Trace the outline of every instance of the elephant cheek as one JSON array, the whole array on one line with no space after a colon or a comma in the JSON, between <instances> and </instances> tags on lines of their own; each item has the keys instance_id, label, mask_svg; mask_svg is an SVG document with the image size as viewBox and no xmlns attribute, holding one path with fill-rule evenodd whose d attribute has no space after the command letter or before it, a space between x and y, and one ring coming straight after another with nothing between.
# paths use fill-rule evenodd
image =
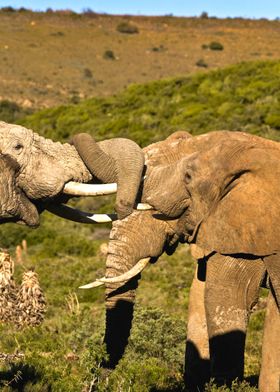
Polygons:
<instances>
[{"instance_id":1,"label":"elephant cheek","mask_svg":"<svg viewBox=\"0 0 280 392\"><path fill-rule=\"evenodd\" d=\"M41 165L36 166L34 170L30 167L30 168L19 175L18 180L18 184L21 189L23 189L28 198L33 199L50 198L55 196L60 193L68 179L64 177L65 175L59 166L55 167L51 167L46 165L43 170Z\"/></svg>"}]
</instances>

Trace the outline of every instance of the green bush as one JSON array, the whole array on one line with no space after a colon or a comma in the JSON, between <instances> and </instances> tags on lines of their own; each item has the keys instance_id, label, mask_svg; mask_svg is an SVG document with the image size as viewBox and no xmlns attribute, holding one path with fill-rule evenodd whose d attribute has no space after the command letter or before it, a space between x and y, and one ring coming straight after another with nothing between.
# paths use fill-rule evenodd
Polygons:
<instances>
[{"instance_id":1,"label":"green bush","mask_svg":"<svg viewBox=\"0 0 280 392\"><path fill-rule=\"evenodd\" d=\"M209 45L209 49L213 50L214 51L221 51L225 48L223 46L220 42L214 41L212 41Z\"/></svg>"},{"instance_id":2,"label":"green bush","mask_svg":"<svg viewBox=\"0 0 280 392\"><path fill-rule=\"evenodd\" d=\"M224 129L245 131L275 139L280 140L278 120L276 115L279 108L280 92L280 61L258 61L235 65L221 70L153 82L141 85L133 85L113 97L87 99L73 105L63 106L43 110L19 120L17 122L55 140L67 140L76 132L90 132L97 140L113 137L130 137L142 146L163 139L176 130L185 129L195 135L214 130Z\"/></svg>"},{"instance_id":3,"label":"green bush","mask_svg":"<svg viewBox=\"0 0 280 392\"><path fill-rule=\"evenodd\" d=\"M139 31L138 27L130 23L126 22L120 22L122 23L118 24L116 30L121 33L128 34L135 34L139 33Z\"/></svg>"},{"instance_id":4,"label":"green bush","mask_svg":"<svg viewBox=\"0 0 280 392\"><path fill-rule=\"evenodd\" d=\"M196 66L204 68L207 68L208 66L208 65L203 59L199 59L196 63Z\"/></svg>"},{"instance_id":5,"label":"green bush","mask_svg":"<svg viewBox=\"0 0 280 392\"><path fill-rule=\"evenodd\" d=\"M107 60L114 60L116 59L115 56L114 52L111 50L106 50L103 55L103 58Z\"/></svg>"},{"instance_id":6,"label":"green bush","mask_svg":"<svg viewBox=\"0 0 280 392\"><path fill-rule=\"evenodd\" d=\"M1 102L0 100L0 121L4 121L6 122L13 123L27 115L32 113L32 110L28 109L24 109L20 107L17 103L6 100L2 100Z\"/></svg>"}]
</instances>

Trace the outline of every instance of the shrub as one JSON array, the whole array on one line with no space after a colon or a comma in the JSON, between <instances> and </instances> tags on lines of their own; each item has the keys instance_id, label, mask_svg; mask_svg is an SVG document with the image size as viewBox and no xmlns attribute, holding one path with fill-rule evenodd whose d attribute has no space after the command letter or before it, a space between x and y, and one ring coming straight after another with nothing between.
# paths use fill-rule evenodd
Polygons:
<instances>
[{"instance_id":1,"label":"shrub","mask_svg":"<svg viewBox=\"0 0 280 392\"><path fill-rule=\"evenodd\" d=\"M3 121L12 123L28 114L31 114L32 112L31 110L27 110L20 107L17 103L6 100L2 100L1 102L0 100L0 121Z\"/></svg>"},{"instance_id":2,"label":"shrub","mask_svg":"<svg viewBox=\"0 0 280 392\"><path fill-rule=\"evenodd\" d=\"M207 12L203 11L200 16L201 19L208 19L209 17L209 16Z\"/></svg>"},{"instance_id":3,"label":"shrub","mask_svg":"<svg viewBox=\"0 0 280 392\"><path fill-rule=\"evenodd\" d=\"M83 15L93 18L97 17L98 15L97 13L90 8L87 8L83 9Z\"/></svg>"},{"instance_id":4,"label":"shrub","mask_svg":"<svg viewBox=\"0 0 280 392\"><path fill-rule=\"evenodd\" d=\"M212 50L218 51L222 51L224 49L223 45L219 42L215 41L213 41L209 44L209 48Z\"/></svg>"},{"instance_id":5,"label":"shrub","mask_svg":"<svg viewBox=\"0 0 280 392\"><path fill-rule=\"evenodd\" d=\"M160 47L153 47L151 50L154 52L162 52L166 50L166 48L162 45L158 46Z\"/></svg>"},{"instance_id":6,"label":"shrub","mask_svg":"<svg viewBox=\"0 0 280 392\"><path fill-rule=\"evenodd\" d=\"M16 12L16 9L10 6L5 6L7 7L2 7L1 10L3 12Z\"/></svg>"},{"instance_id":7,"label":"shrub","mask_svg":"<svg viewBox=\"0 0 280 392\"><path fill-rule=\"evenodd\" d=\"M199 59L196 63L196 66L204 68L207 68L208 66L208 65L203 59Z\"/></svg>"},{"instance_id":8,"label":"shrub","mask_svg":"<svg viewBox=\"0 0 280 392\"><path fill-rule=\"evenodd\" d=\"M116 28L118 32L128 34L135 34L139 33L139 31L138 27L134 25L127 22L123 22L119 24L118 24L117 28Z\"/></svg>"},{"instance_id":9,"label":"shrub","mask_svg":"<svg viewBox=\"0 0 280 392\"><path fill-rule=\"evenodd\" d=\"M83 72L84 73L84 77L87 78L92 78L93 76L92 72L89 68L85 68Z\"/></svg>"},{"instance_id":10,"label":"shrub","mask_svg":"<svg viewBox=\"0 0 280 392\"><path fill-rule=\"evenodd\" d=\"M111 50L106 50L103 55L103 58L107 60L115 60L116 58L113 51Z\"/></svg>"},{"instance_id":11,"label":"shrub","mask_svg":"<svg viewBox=\"0 0 280 392\"><path fill-rule=\"evenodd\" d=\"M24 7L20 7L18 10L18 12L31 12L31 10Z\"/></svg>"},{"instance_id":12,"label":"shrub","mask_svg":"<svg viewBox=\"0 0 280 392\"><path fill-rule=\"evenodd\" d=\"M209 45L205 44L202 44L201 47L203 50L209 49Z\"/></svg>"}]
</instances>

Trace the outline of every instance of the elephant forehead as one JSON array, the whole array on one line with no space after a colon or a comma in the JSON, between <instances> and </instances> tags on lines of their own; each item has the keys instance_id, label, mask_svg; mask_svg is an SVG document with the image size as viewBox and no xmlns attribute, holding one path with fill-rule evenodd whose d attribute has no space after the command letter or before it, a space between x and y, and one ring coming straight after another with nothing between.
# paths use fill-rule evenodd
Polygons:
<instances>
[{"instance_id":1,"label":"elephant forehead","mask_svg":"<svg viewBox=\"0 0 280 392\"><path fill-rule=\"evenodd\" d=\"M10 145L10 144L15 142L16 140L24 142L25 146L28 142L31 143L33 139L33 132L30 130L24 127L18 125L10 124L4 122L0 122L0 140L1 146L4 145Z\"/></svg>"}]
</instances>

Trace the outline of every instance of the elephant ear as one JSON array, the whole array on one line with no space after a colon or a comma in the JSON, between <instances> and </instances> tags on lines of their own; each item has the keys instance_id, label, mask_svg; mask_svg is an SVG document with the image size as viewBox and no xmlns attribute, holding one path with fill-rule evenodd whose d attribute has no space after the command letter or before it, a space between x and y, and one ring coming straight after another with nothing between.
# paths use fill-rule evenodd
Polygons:
<instances>
[{"instance_id":1,"label":"elephant ear","mask_svg":"<svg viewBox=\"0 0 280 392\"><path fill-rule=\"evenodd\" d=\"M277 145L273 148L264 147L260 142L235 142L227 143L210 150L204 154L197 156L192 168L195 180L191 181L188 187L191 194L192 199L198 201L190 208L193 220L197 223L193 233L192 241L207 254L212 251L224 254L234 254L243 253L257 255L266 255L279 251L280 245L280 227L279 223L280 203L279 185L280 181L280 152Z\"/></svg>"}]
</instances>

